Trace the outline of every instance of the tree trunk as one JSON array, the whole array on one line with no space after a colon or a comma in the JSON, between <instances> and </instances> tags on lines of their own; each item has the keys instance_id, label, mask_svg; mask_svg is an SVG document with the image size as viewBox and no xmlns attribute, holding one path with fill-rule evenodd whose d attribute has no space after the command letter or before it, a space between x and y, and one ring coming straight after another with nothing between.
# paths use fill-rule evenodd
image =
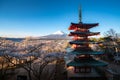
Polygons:
<instances>
[{"instance_id":1,"label":"tree trunk","mask_svg":"<svg viewBox=\"0 0 120 80\"><path fill-rule=\"evenodd\" d=\"M28 71L28 74L29 80L32 80L31 73L31 71Z\"/></svg>"}]
</instances>

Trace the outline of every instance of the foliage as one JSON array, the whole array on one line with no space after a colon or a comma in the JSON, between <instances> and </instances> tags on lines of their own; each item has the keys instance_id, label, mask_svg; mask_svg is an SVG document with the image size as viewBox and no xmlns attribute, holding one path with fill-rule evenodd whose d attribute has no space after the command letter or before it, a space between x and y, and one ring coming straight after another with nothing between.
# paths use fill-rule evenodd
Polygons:
<instances>
[{"instance_id":1,"label":"foliage","mask_svg":"<svg viewBox=\"0 0 120 80\"><path fill-rule=\"evenodd\" d=\"M119 33L116 33L116 31L112 29L108 30L110 31L105 32L105 34L103 35L105 35L103 44L104 46L104 50L106 54L108 59L112 61L114 60L114 56L119 54L117 53L120 51L120 47L119 42L120 37Z\"/></svg>"},{"instance_id":2,"label":"foliage","mask_svg":"<svg viewBox=\"0 0 120 80\"><path fill-rule=\"evenodd\" d=\"M65 41L59 42L57 39L54 45L50 45L55 41L45 41L45 43L42 42L44 41L40 41L28 40L26 39L25 41L21 42L13 42L8 40L2 39L0 39L0 78L3 80L7 80L7 76L12 76L12 72L9 71L15 69L23 68L27 73L29 80L48 80L48 79L52 80L56 79L54 78L57 72L58 73L60 72L55 69L60 69L62 66L61 67L59 66L62 65L64 66L66 64L61 64L62 63L61 59L62 59L64 63L63 56L64 58L64 53L61 53L65 51L64 48L66 47L66 43ZM53 69L49 68L50 65L53 65ZM47 47L49 47L48 50L43 50ZM60 44L58 45L56 47L56 44ZM18 71L16 74L16 76L18 72L19 73ZM64 47L61 46L64 45ZM7 73L10 72L9 74ZM49 44L50 42L51 44ZM60 68L56 68L58 67ZM61 69L60 71L62 71ZM13 75L15 75L14 73ZM45 76L46 75L48 76Z\"/></svg>"}]
</instances>

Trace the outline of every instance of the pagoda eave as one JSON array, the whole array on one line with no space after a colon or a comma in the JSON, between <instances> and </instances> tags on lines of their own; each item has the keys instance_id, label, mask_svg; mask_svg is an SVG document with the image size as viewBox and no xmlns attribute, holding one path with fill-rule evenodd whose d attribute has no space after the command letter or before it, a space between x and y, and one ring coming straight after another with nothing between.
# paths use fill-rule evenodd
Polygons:
<instances>
[{"instance_id":1,"label":"pagoda eave","mask_svg":"<svg viewBox=\"0 0 120 80\"><path fill-rule=\"evenodd\" d=\"M82 48L78 48L80 47L76 48L75 49L75 50L86 51L91 51L91 47L90 49L89 47L84 49Z\"/></svg>"},{"instance_id":2,"label":"pagoda eave","mask_svg":"<svg viewBox=\"0 0 120 80\"><path fill-rule=\"evenodd\" d=\"M75 35L82 37L86 36L90 36L99 35L101 33L99 32L86 32L88 33L82 32L69 32L71 33L67 36L77 36Z\"/></svg>"},{"instance_id":3,"label":"pagoda eave","mask_svg":"<svg viewBox=\"0 0 120 80\"><path fill-rule=\"evenodd\" d=\"M88 32L90 31L86 32L81 32L78 31L74 32L69 32L72 34L83 34L81 35L86 34L100 34L100 32Z\"/></svg>"},{"instance_id":4,"label":"pagoda eave","mask_svg":"<svg viewBox=\"0 0 120 80\"><path fill-rule=\"evenodd\" d=\"M86 29L90 29L90 28L100 25L97 23L90 24L88 23L89 24L85 23L71 23L71 27L70 25L69 30L73 30L77 27L78 28Z\"/></svg>"},{"instance_id":5,"label":"pagoda eave","mask_svg":"<svg viewBox=\"0 0 120 80\"><path fill-rule=\"evenodd\" d=\"M80 62L72 61L67 64L67 66L76 66L80 67L85 66L91 66L89 67L94 66L107 66L109 64L105 62L103 62L96 60L92 59L94 60L82 61Z\"/></svg>"},{"instance_id":6,"label":"pagoda eave","mask_svg":"<svg viewBox=\"0 0 120 80\"><path fill-rule=\"evenodd\" d=\"M72 44L76 44L78 45L87 44L95 44L97 42L87 42L83 41L85 42L81 41L72 41L68 43Z\"/></svg>"},{"instance_id":7,"label":"pagoda eave","mask_svg":"<svg viewBox=\"0 0 120 80\"><path fill-rule=\"evenodd\" d=\"M84 55L82 54L88 55L86 54L91 55L101 55L105 53L101 51L91 51L93 50L89 51L80 51L74 50L68 53L69 54L73 54L80 55L78 54Z\"/></svg>"}]
</instances>

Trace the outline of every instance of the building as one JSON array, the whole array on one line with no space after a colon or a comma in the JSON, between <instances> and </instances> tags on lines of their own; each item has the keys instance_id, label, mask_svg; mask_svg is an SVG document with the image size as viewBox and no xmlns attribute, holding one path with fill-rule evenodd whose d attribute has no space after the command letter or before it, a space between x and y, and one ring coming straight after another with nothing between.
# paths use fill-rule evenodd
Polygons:
<instances>
[{"instance_id":1,"label":"building","mask_svg":"<svg viewBox=\"0 0 120 80\"><path fill-rule=\"evenodd\" d=\"M73 36L73 41L68 42L72 45L73 51L72 51L67 54L75 54L74 60L73 60L68 63L67 62L68 76L68 80L97 80L95 79L100 80L106 80L106 78L102 72L98 68L98 67L102 67L107 66L107 63L106 63L102 61L96 60L94 57L94 55L100 55L104 53L100 51L94 51L90 48L89 44L95 44L95 42L91 42L88 37L91 36L98 35L101 33L99 32L90 32L90 28L91 28L95 27L99 25L99 23L83 23L82 20L82 16L81 9L80 7L79 14L79 23L71 23L70 28L69 26L69 30L73 30L74 31L70 32L69 36Z\"/></svg>"}]
</instances>

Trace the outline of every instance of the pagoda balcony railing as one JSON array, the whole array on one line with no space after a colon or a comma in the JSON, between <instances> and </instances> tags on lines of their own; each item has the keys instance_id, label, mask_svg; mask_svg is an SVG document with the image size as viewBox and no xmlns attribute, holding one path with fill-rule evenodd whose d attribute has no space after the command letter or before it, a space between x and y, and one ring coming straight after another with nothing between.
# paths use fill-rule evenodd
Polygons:
<instances>
[{"instance_id":1,"label":"pagoda balcony railing","mask_svg":"<svg viewBox=\"0 0 120 80\"><path fill-rule=\"evenodd\" d=\"M71 39L76 40L83 40L88 41L89 39L85 37L86 38L82 37L79 37L77 36Z\"/></svg>"},{"instance_id":2,"label":"pagoda balcony railing","mask_svg":"<svg viewBox=\"0 0 120 80\"><path fill-rule=\"evenodd\" d=\"M82 45L84 46L79 45L75 45L77 46L73 45L72 48L77 49L84 48L85 49L90 47L87 45Z\"/></svg>"},{"instance_id":3,"label":"pagoda balcony railing","mask_svg":"<svg viewBox=\"0 0 120 80\"><path fill-rule=\"evenodd\" d=\"M77 47L79 48L77 48L76 46L75 50L86 51L91 51L91 48L90 47L82 48Z\"/></svg>"},{"instance_id":4,"label":"pagoda balcony railing","mask_svg":"<svg viewBox=\"0 0 120 80\"><path fill-rule=\"evenodd\" d=\"M79 29L75 29L74 31L78 31L85 32L89 32L89 30L87 29L83 29L77 28Z\"/></svg>"},{"instance_id":5,"label":"pagoda balcony railing","mask_svg":"<svg viewBox=\"0 0 120 80\"><path fill-rule=\"evenodd\" d=\"M89 57L85 57L77 58L75 56L74 61L79 62L85 62L83 61L87 62L85 61L95 60L91 57L87 58Z\"/></svg>"},{"instance_id":6,"label":"pagoda balcony railing","mask_svg":"<svg viewBox=\"0 0 120 80\"><path fill-rule=\"evenodd\" d=\"M86 48L85 49L90 47L86 46L76 46L76 49L82 48Z\"/></svg>"}]
</instances>

